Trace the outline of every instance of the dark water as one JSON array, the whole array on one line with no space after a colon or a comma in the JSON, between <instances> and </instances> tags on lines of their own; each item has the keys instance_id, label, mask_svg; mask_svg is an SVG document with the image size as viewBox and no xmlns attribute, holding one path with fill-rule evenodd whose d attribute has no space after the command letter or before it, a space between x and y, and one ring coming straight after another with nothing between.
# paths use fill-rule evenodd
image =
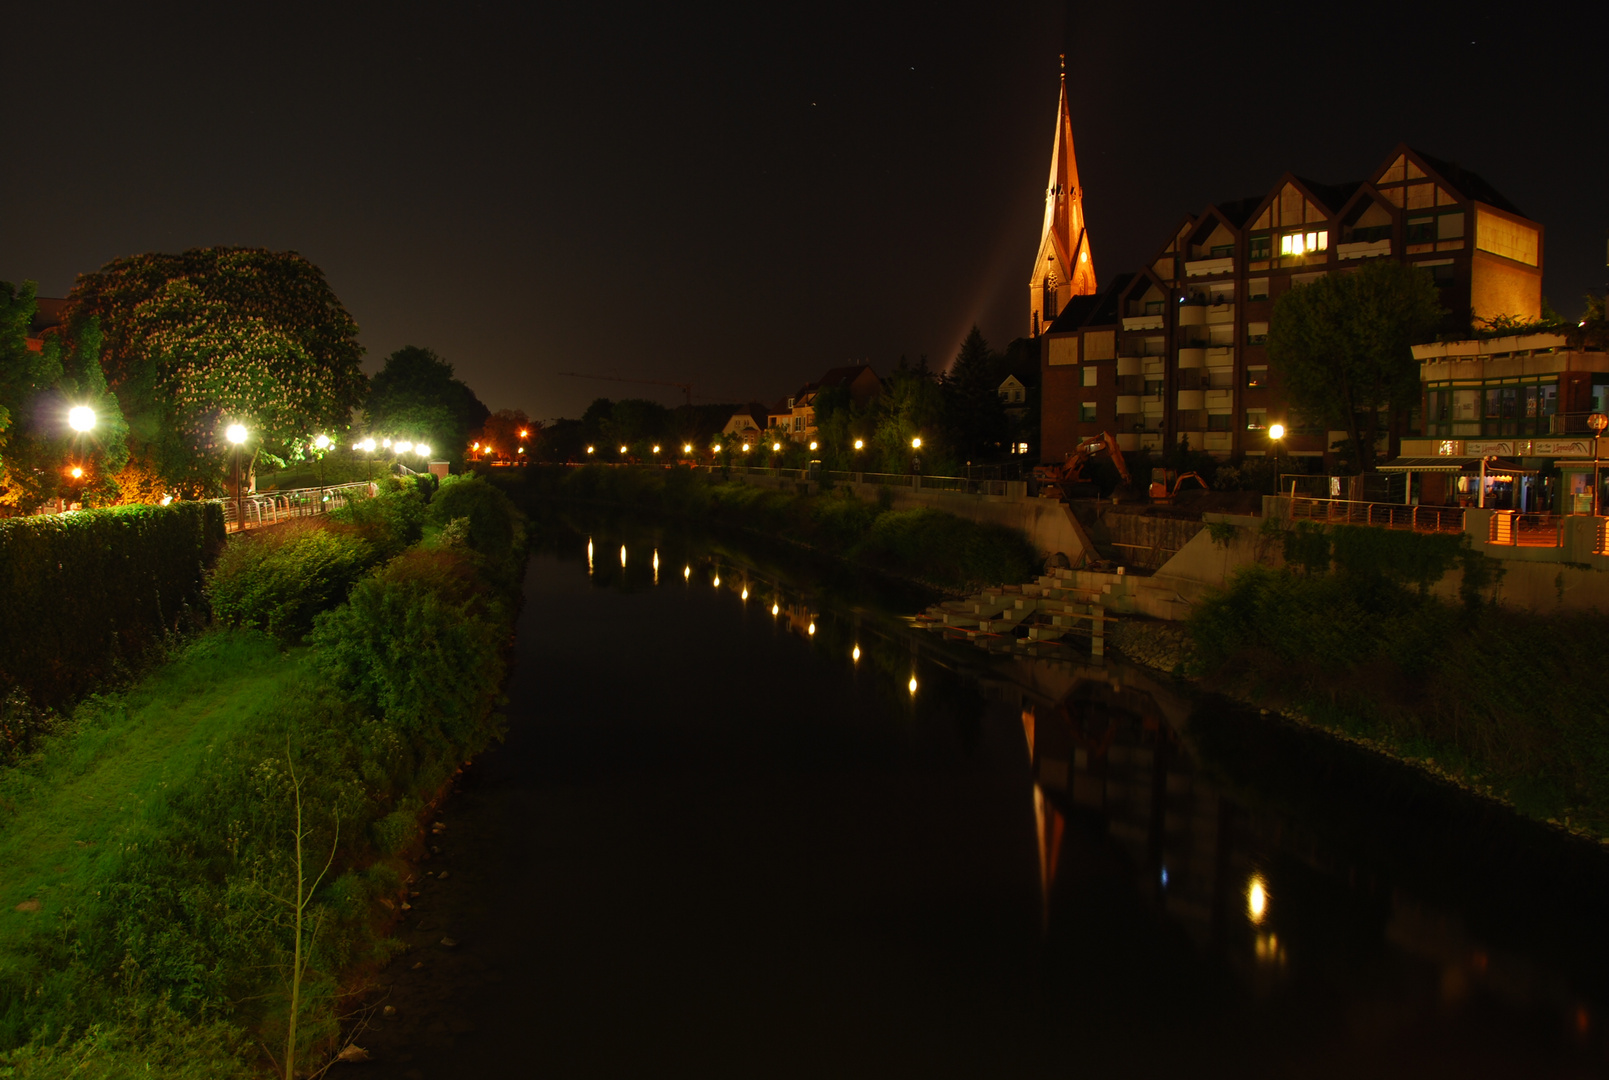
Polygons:
<instances>
[{"instance_id":1,"label":"dark water","mask_svg":"<svg viewBox=\"0 0 1609 1080\"><path fill-rule=\"evenodd\" d=\"M372 1076L993 1076L1024 1072L1090 1076L1600 1076L1607 1071L1604 919L1609 859L1359 753L1212 703L1200 706L1118 662L997 661L909 630L884 611L918 610L923 599L665 536L602 527L589 538L561 531L530 563L505 744L481 757L444 810L435 854L403 934L412 949L380 975L377 998L397 1011L361 1032Z\"/></svg>"}]
</instances>

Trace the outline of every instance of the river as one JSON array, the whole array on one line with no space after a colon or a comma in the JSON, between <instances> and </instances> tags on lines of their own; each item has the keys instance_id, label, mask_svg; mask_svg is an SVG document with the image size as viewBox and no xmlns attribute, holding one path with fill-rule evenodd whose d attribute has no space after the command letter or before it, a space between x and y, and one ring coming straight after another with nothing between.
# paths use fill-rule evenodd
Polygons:
<instances>
[{"instance_id":1,"label":"river","mask_svg":"<svg viewBox=\"0 0 1609 1080\"><path fill-rule=\"evenodd\" d=\"M996 1076L1030 1071L1089 1076L1603 1076L1609 1063L1609 942L1602 921L1609 862L1601 853L1362 752L1210 699L1199 699L1120 661L998 659L905 626L928 597L797 562L616 523L549 530L529 565L508 704L508 740L472 764L444 808L401 936L410 949L377 976L376 1012L356 1040L374 1056L365 1074L388 1077L642 1077Z\"/></svg>"}]
</instances>

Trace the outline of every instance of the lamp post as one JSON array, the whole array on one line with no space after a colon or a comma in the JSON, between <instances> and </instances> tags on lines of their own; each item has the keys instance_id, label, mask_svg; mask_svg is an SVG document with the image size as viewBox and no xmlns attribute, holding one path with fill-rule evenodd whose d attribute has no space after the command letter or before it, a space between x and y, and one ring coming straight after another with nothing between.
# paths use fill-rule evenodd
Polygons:
<instances>
[{"instance_id":1,"label":"lamp post","mask_svg":"<svg viewBox=\"0 0 1609 1080\"><path fill-rule=\"evenodd\" d=\"M240 449L247 437L246 427L237 423L229 426L226 431L226 437L234 447L233 479L236 509L236 517L237 531L242 531L244 527L243 510L243 502L240 473Z\"/></svg>"},{"instance_id":2,"label":"lamp post","mask_svg":"<svg viewBox=\"0 0 1609 1080\"><path fill-rule=\"evenodd\" d=\"M1593 413L1587 418L1587 422L1594 432L1594 475L1593 498L1593 513L1595 517L1601 515L1600 498L1600 464L1599 439L1605 427L1609 425L1609 417L1602 413Z\"/></svg>"},{"instance_id":3,"label":"lamp post","mask_svg":"<svg viewBox=\"0 0 1609 1080\"><path fill-rule=\"evenodd\" d=\"M327 435L320 433L313 441L313 446L316 452L316 460L318 464L320 484L319 511L323 511L325 496L325 478L323 460L325 454L332 445L332 441Z\"/></svg>"},{"instance_id":4,"label":"lamp post","mask_svg":"<svg viewBox=\"0 0 1609 1080\"><path fill-rule=\"evenodd\" d=\"M365 452L366 476L368 484L372 487L372 453L375 448L375 441L371 438L366 438L359 444L359 448Z\"/></svg>"},{"instance_id":5,"label":"lamp post","mask_svg":"<svg viewBox=\"0 0 1609 1080\"><path fill-rule=\"evenodd\" d=\"M1274 449L1274 461L1275 495L1279 495L1279 452L1281 443L1285 433L1285 426L1276 422L1268 428L1268 436ZM1294 496L1294 483L1293 485L1293 498Z\"/></svg>"}]
</instances>

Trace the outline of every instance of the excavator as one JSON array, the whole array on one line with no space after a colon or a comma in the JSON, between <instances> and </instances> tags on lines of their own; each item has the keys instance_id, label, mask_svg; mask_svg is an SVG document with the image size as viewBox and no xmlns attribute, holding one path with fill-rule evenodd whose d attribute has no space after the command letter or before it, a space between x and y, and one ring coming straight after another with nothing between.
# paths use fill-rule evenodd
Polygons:
<instances>
[{"instance_id":1,"label":"excavator","mask_svg":"<svg viewBox=\"0 0 1609 1080\"><path fill-rule=\"evenodd\" d=\"M1121 451L1113 435L1105 431L1099 435L1085 438L1067 455L1063 464L1034 467L1032 476L1039 484L1039 496L1064 500L1075 485L1091 483L1085 476L1085 468L1096 455L1104 454L1112 461L1124 485L1131 485L1132 479Z\"/></svg>"},{"instance_id":2,"label":"excavator","mask_svg":"<svg viewBox=\"0 0 1609 1080\"><path fill-rule=\"evenodd\" d=\"M1153 503L1169 505L1179 493L1185 482L1193 479L1202 489L1208 489L1208 483L1197 473L1192 471L1179 475L1174 480L1172 470L1159 470L1160 479L1152 482L1149 488L1149 497Z\"/></svg>"}]
</instances>

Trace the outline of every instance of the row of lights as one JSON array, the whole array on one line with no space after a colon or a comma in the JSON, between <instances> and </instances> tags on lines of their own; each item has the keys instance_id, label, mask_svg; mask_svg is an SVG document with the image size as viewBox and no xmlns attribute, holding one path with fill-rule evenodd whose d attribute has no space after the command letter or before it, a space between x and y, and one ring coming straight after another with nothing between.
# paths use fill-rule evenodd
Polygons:
<instances>
[{"instance_id":1,"label":"row of lights","mask_svg":"<svg viewBox=\"0 0 1609 1080\"><path fill-rule=\"evenodd\" d=\"M913 450L919 450L923 444L921 436L913 437L910 444ZM855 439L852 447L857 451L864 450L864 439ZM682 445L683 455L691 455L694 449L691 443ZM772 452L781 452L783 445L780 441L774 441L771 445ZM740 445L740 452L747 453L753 449L750 443L745 442ZM718 453L723 452L723 447L719 442L711 445L711 451ZM819 442L811 441L808 445L808 449L813 452L819 450ZM596 445L588 445L585 452L590 456L596 453ZM657 456L663 449L656 443L650 451ZM622 445L618 448L620 454L628 454L628 446ZM1283 428L1275 424L1281 435L1272 435L1276 438L1283 434ZM485 449L490 452L489 446Z\"/></svg>"}]
</instances>

